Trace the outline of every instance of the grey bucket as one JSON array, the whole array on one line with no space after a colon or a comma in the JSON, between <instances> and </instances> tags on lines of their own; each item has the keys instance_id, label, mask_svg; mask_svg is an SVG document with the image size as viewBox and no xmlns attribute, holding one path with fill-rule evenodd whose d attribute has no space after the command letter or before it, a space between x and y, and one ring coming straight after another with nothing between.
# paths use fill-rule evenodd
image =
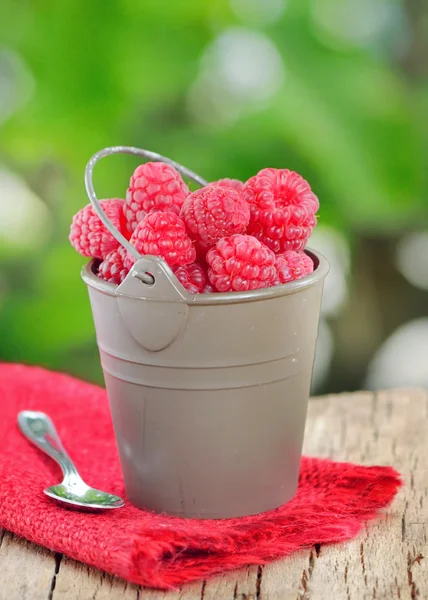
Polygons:
<instances>
[{"instance_id":1,"label":"grey bucket","mask_svg":"<svg viewBox=\"0 0 428 600\"><path fill-rule=\"evenodd\" d=\"M289 284L250 292L189 295L163 260L152 256L141 257L120 286L101 281L96 275L94 261L83 269L82 276L88 287L100 355L121 461L128 500L137 507L187 518L229 518L259 513L273 509L291 500L296 492L317 336L323 283L329 267L326 259L314 251L308 251L315 264L314 274ZM102 212L92 187L92 169L98 158L121 152L172 162L158 155L134 148L116 147L100 151L88 164L86 175L88 194L98 214ZM199 184L204 180L192 175ZM180 168L187 176L192 172Z\"/></svg>"}]
</instances>

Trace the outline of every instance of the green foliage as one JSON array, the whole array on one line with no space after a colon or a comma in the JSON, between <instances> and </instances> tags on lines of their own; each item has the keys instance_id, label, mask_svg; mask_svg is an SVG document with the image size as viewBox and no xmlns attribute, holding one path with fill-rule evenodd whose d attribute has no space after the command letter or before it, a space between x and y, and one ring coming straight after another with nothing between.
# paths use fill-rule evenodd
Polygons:
<instances>
[{"instance_id":1,"label":"green foliage","mask_svg":"<svg viewBox=\"0 0 428 600\"><path fill-rule=\"evenodd\" d=\"M235 120L199 121L189 108L188 95L201 70L201 57L217 35L231 27L244 27L225 0L144 1L132 0L106 2L77 0L26 2L3 1L0 11L0 46L19 55L35 85L27 101L0 125L0 163L21 176L48 207L55 224L49 239L29 253L24 243L16 253L5 247L0 253L0 319L1 359L43 363L97 380L101 379L87 293L78 273L84 262L67 243L68 227L74 212L87 203L83 183L84 166L92 154L104 146L119 144L137 145L165 154L188 166L209 180L226 176L246 179L264 166L290 167L304 174L321 199L321 222L339 227L351 241L363 233L390 235L416 226L428 215L423 162L428 134L426 123L427 85L406 75L396 58L377 53L369 46L345 48L328 43L317 33L309 1L289 0L283 15L277 22L253 30L273 41L284 64L284 80L276 94L256 109L243 110ZM118 156L97 167L95 181L100 197L123 196L136 160Z\"/></svg>"}]
</instances>

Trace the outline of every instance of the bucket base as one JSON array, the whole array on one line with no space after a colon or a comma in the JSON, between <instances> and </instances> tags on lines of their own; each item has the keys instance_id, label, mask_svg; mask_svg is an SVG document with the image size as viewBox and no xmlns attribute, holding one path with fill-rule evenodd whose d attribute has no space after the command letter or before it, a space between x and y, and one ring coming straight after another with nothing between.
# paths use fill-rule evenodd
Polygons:
<instances>
[{"instance_id":1,"label":"bucket base","mask_svg":"<svg viewBox=\"0 0 428 600\"><path fill-rule=\"evenodd\" d=\"M262 513L276 508L291 500L295 494L299 475L301 451L305 423L310 372L305 369L294 377L257 387L256 393L250 394L245 390L224 390L219 394L217 390L174 390L173 394L163 389L147 387L120 380L104 372L123 471L127 498L138 508L185 518L218 519L231 518Z\"/></svg>"},{"instance_id":2,"label":"bucket base","mask_svg":"<svg viewBox=\"0 0 428 600\"><path fill-rule=\"evenodd\" d=\"M171 511L159 510L158 507L149 507L142 504L138 498L127 497L127 499L132 505L141 510L152 512L178 518L201 520L222 520L246 517L253 516L269 512L277 509L285 505L293 499L297 490L297 485L296 488L292 494L289 494L281 500L275 503L267 505L267 506L259 510L251 512L242 512L232 513L227 516L223 514L206 514L177 511Z\"/></svg>"}]
</instances>

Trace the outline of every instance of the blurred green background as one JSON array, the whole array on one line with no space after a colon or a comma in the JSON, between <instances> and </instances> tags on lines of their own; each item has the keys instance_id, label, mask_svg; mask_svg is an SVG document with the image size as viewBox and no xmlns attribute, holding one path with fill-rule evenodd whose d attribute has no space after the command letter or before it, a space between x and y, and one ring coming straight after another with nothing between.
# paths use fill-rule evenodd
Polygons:
<instances>
[{"instance_id":1,"label":"blurred green background","mask_svg":"<svg viewBox=\"0 0 428 600\"><path fill-rule=\"evenodd\" d=\"M83 182L85 163L101 147L118 144L135 145L165 154L211 180L223 177L246 179L265 166L294 168L310 181L321 202L319 225L310 243L328 256L333 266L326 285L314 384L314 392L413 384L428 386L428 43L428 3L418 0L134 0L108 1L1 0L0 17L0 359L41 364L96 381L102 381L87 293L79 274L83 261L68 244L67 236L72 214L87 203ZM123 197L136 160L126 156L106 159L96 168L95 184L100 197Z\"/></svg>"}]
</instances>

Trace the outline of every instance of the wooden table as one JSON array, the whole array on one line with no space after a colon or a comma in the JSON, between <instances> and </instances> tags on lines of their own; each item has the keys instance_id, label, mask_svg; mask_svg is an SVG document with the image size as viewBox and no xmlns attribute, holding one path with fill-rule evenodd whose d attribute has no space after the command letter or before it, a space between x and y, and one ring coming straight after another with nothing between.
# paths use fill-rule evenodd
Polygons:
<instances>
[{"instance_id":1,"label":"wooden table","mask_svg":"<svg viewBox=\"0 0 428 600\"><path fill-rule=\"evenodd\" d=\"M305 446L306 454L370 464L393 465L403 474L405 485L384 518L368 524L363 533L351 542L298 553L288 558L262 568L256 566L237 572L224 574L206 582L198 582L171 593L142 589L15 537L8 532L0 530L0 600L157 600L215 600L355 600L428 599L428 393L420 390L402 390L375 394L365 392L314 399L310 405Z\"/></svg>"}]
</instances>

